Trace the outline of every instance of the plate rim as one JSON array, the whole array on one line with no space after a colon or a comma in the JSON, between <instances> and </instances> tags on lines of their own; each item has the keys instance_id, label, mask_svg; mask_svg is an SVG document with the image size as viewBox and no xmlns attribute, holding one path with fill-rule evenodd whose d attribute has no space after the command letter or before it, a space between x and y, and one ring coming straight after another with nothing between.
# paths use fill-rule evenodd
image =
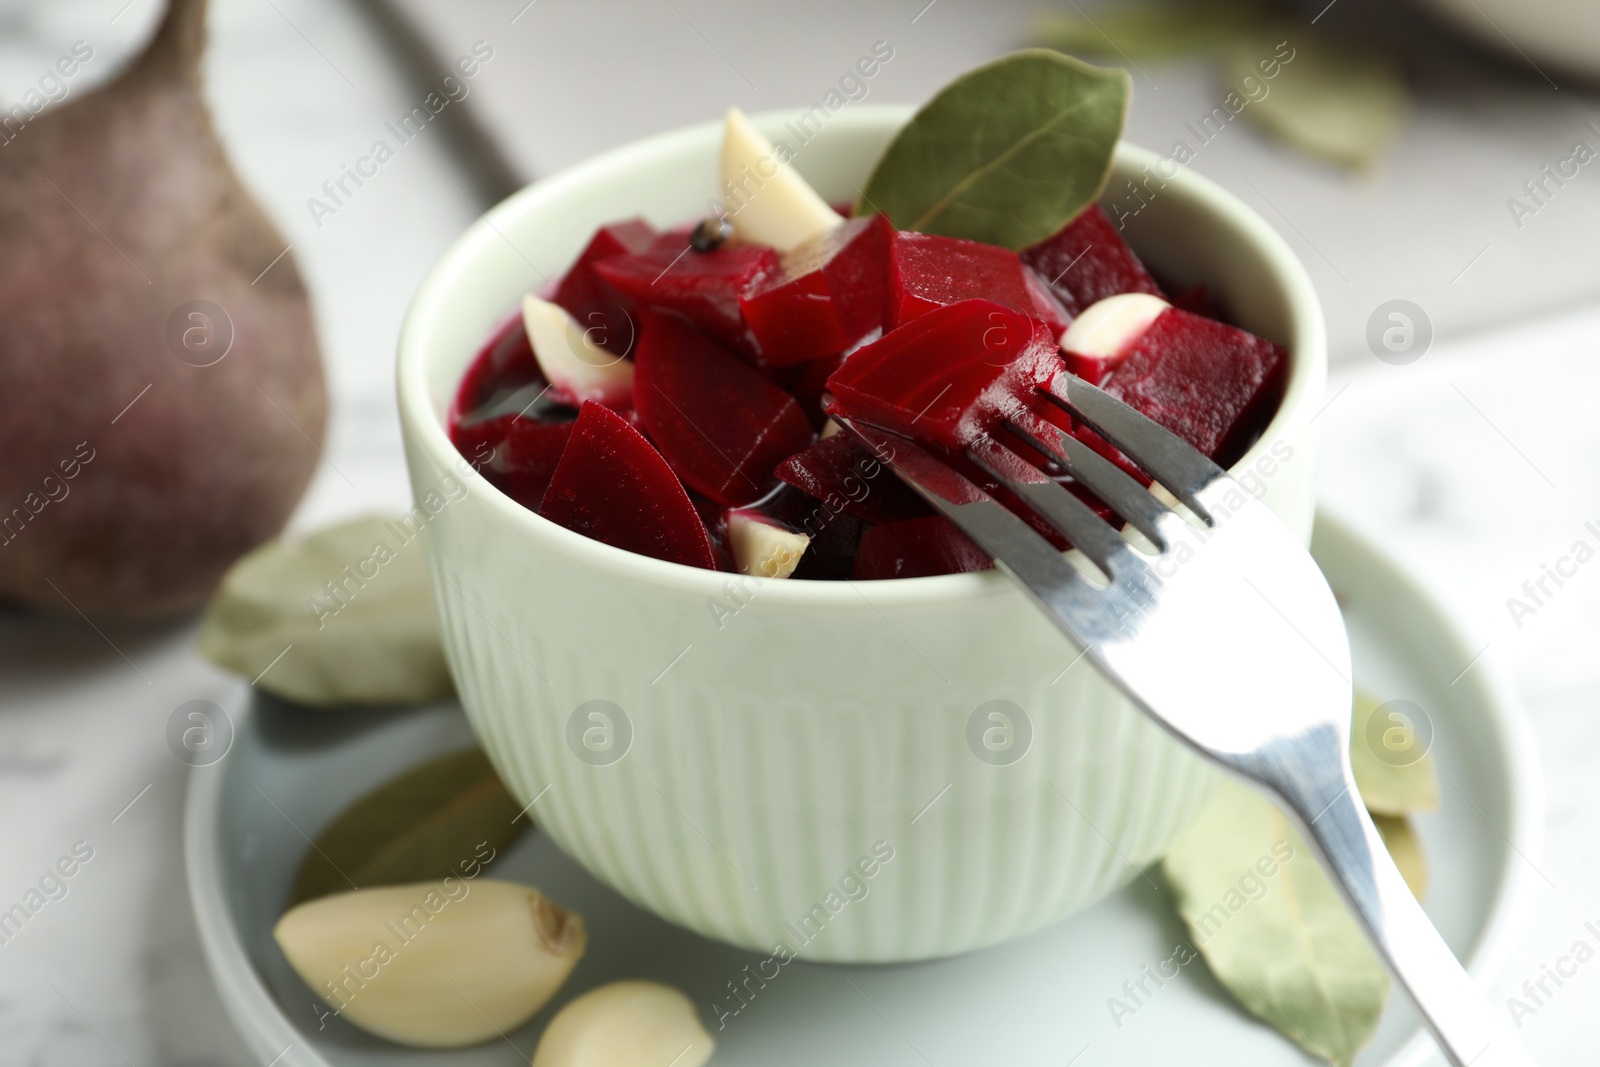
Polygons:
<instances>
[{"instance_id":1,"label":"plate rim","mask_svg":"<svg viewBox=\"0 0 1600 1067\"><path fill-rule=\"evenodd\" d=\"M228 1017L251 1051L286 1067L332 1067L313 1045L303 1044L299 1029L288 1019L253 966L224 894L220 824L224 760L190 768L183 809L183 846L187 886L204 957ZM1492 902L1465 966L1477 984L1483 988L1503 970L1528 922L1536 887L1532 876L1544 847L1544 786L1534 733L1509 673L1485 645L1459 681L1468 681L1489 713L1507 782L1508 827L1494 827L1509 845ZM1402 595L1418 602L1441 635L1469 656L1478 645L1472 629L1449 614L1449 600L1349 518L1318 505L1313 540L1345 558L1358 558ZM1418 1067L1438 1051L1429 1035L1419 1028L1381 1067ZM251 716L251 685L236 679L225 698L229 715Z\"/></svg>"}]
</instances>

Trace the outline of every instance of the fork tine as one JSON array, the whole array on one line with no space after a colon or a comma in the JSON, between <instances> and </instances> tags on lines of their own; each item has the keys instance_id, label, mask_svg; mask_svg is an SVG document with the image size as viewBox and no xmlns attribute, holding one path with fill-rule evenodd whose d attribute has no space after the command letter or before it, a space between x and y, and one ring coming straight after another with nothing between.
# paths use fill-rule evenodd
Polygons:
<instances>
[{"instance_id":1,"label":"fork tine","mask_svg":"<svg viewBox=\"0 0 1600 1067\"><path fill-rule=\"evenodd\" d=\"M1199 494L1216 480L1226 476L1225 471L1170 431L1080 378L1069 374L1056 374L1043 394L1046 398L1083 420L1209 524L1214 523L1210 511L1199 501Z\"/></svg>"},{"instance_id":2,"label":"fork tine","mask_svg":"<svg viewBox=\"0 0 1600 1067\"><path fill-rule=\"evenodd\" d=\"M905 482L1012 574L1080 646L1085 640L1122 630L1126 621L1066 557L1024 521L969 480L910 441L835 413L833 419L884 462ZM1068 630L1061 619L1072 617L1074 625Z\"/></svg>"},{"instance_id":3,"label":"fork tine","mask_svg":"<svg viewBox=\"0 0 1600 1067\"><path fill-rule=\"evenodd\" d=\"M1127 473L1085 443L1031 412L1024 412L1006 424L1008 430L1054 461L1154 544L1158 551L1165 551L1170 540L1160 530L1163 524L1177 517Z\"/></svg>"},{"instance_id":4,"label":"fork tine","mask_svg":"<svg viewBox=\"0 0 1600 1067\"><path fill-rule=\"evenodd\" d=\"M968 446L967 456L1012 491L1113 579L1133 568L1142 566L1129 544L1088 505L1028 462L992 438L984 435Z\"/></svg>"}]
</instances>

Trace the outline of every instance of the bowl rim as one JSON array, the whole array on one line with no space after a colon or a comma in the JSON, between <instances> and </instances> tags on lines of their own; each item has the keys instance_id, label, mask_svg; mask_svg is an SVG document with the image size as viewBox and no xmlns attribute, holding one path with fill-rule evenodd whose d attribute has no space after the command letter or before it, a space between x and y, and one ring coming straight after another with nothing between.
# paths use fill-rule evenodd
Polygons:
<instances>
[{"instance_id":1,"label":"bowl rim","mask_svg":"<svg viewBox=\"0 0 1600 1067\"><path fill-rule=\"evenodd\" d=\"M448 309L444 293L472 275L483 248L507 241L523 220L609 170L628 169L644 172L661 157L689 152L714 153L725 122L719 119L684 126L618 146L524 187L486 212L455 241L425 277L414 296L400 331L396 372L398 403L403 436L428 454L433 463L466 479L468 492L533 544L615 577L696 597L723 597L734 582L757 582L763 602L840 609L866 600L862 587L871 587L870 605L934 607L1018 594L1015 586L998 570L888 580L791 581L712 571L646 556L600 542L555 524L491 486L452 446L445 423L432 407L427 381L430 343ZM1307 271L1283 238L1256 212L1218 184L1182 166L1166 184L1206 206L1255 246L1284 287L1291 328L1286 344L1290 360L1284 398L1259 439L1229 470L1235 472L1249 468L1275 443L1316 417L1309 407L1319 397L1328 366L1323 312ZM831 119L829 130L892 133L916 112L911 105L867 105L845 110ZM1131 170L1153 166L1162 158L1156 152L1122 141L1117 146L1116 165ZM765 111L749 116L760 129L774 130L803 113L798 109Z\"/></svg>"}]
</instances>

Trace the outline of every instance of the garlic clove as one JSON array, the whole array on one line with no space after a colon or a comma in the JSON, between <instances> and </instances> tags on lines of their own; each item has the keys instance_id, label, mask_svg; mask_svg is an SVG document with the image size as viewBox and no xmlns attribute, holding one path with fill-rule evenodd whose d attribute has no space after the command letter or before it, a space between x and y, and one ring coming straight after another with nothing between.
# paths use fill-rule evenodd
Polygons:
<instances>
[{"instance_id":1,"label":"garlic clove","mask_svg":"<svg viewBox=\"0 0 1600 1067\"><path fill-rule=\"evenodd\" d=\"M737 107L727 112L720 162L722 197L736 235L745 241L769 245L784 253L843 224L843 218L824 201Z\"/></svg>"},{"instance_id":2,"label":"garlic clove","mask_svg":"<svg viewBox=\"0 0 1600 1067\"><path fill-rule=\"evenodd\" d=\"M1158 317L1171 306L1157 296L1144 293L1126 293L1104 298L1083 311L1067 328L1059 342L1063 349L1081 356L1117 361L1140 339Z\"/></svg>"},{"instance_id":3,"label":"garlic clove","mask_svg":"<svg viewBox=\"0 0 1600 1067\"><path fill-rule=\"evenodd\" d=\"M522 312L525 331L541 371L552 386L566 394L564 401L575 404L590 400L609 406L632 403L634 364L594 343L585 328L560 306L528 294L523 301Z\"/></svg>"},{"instance_id":4,"label":"garlic clove","mask_svg":"<svg viewBox=\"0 0 1600 1067\"><path fill-rule=\"evenodd\" d=\"M273 935L299 976L338 1013L362 1029L401 1044L432 1048L460 1047L493 1038L520 1025L546 1003L566 979L586 945L582 917L549 901L533 888L502 881L446 879L440 882L358 890L306 902L284 914Z\"/></svg>"},{"instance_id":5,"label":"garlic clove","mask_svg":"<svg viewBox=\"0 0 1600 1067\"><path fill-rule=\"evenodd\" d=\"M727 514L728 541L736 567L742 574L770 578L788 578L798 566L810 540L809 536L773 524L758 513L731 509Z\"/></svg>"},{"instance_id":6,"label":"garlic clove","mask_svg":"<svg viewBox=\"0 0 1600 1067\"><path fill-rule=\"evenodd\" d=\"M565 1005L548 1024L535 1051L531 1067L668 1067L703 1067L714 1051L715 1042L702 1025L690 1000L678 989L650 981L630 980L611 983L589 991Z\"/></svg>"}]
</instances>

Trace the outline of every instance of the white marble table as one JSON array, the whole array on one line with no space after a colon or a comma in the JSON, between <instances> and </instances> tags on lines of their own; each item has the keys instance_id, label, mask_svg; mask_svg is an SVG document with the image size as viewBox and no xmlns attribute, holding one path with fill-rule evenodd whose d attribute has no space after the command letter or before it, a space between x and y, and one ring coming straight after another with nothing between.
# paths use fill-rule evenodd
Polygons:
<instances>
[{"instance_id":1,"label":"white marble table","mask_svg":"<svg viewBox=\"0 0 1600 1067\"><path fill-rule=\"evenodd\" d=\"M1576 186L1536 240L1506 240L1476 216L1462 222L1435 208L1397 252L1436 300L1444 338L1416 364L1389 367L1365 352L1360 330L1376 296L1406 295L1364 285L1370 273L1394 269L1395 248L1328 247L1341 228L1333 215L1285 231L1309 261L1333 313L1338 371L1326 413L1325 497L1434 580L1512 670L1527 703L1549 779L1548 850L1538 865L1546 899L1496 992L1503 999L1582 940L1600 948L1583 923L1600 919L1600 802L1593 784L1600 769L1600 655L1600 565L1582 568L1518 627L1506 603L1585 536L1585 520L1600 520L1600 422L1593 417L1600 307L1594 278L1561 273L1550 289L1572 307L1555 318L1526 278L1549 268L1543 249L1592 258L1595 192ZM0 1062L41 1065L245 1065L251 1061L221 1012L196 943L183 878L178 819L186 769L166 748L165 721L180 702L216 696L225 680L191 653L192 625L106 629L0 614L0 907L10 906L79 840L95 850L58 899L0 950ZM370 508L397 509L407 498L392 400L391 361L399 321L411 292L440 250L477 214L472 179L453 164L442 141L420 138L335 216L314 225L304 201L419 94L391 65L367 20L349 4L312 0L216 0L207 88L234 160L289 236L316 295L335 408L326 453L349 480L324 467L294 522L303 528ZM881 99L917 99L952 73L1016 42L1027 6L1012 3L993 19L955 0L883 8L838 27L768 4L732 29L706 4L644 0L607 21L592 6L541 0L512 22L525 0L472 0L428 15L442 54L463 52L489 17L500 22L502 81L484 80L479 106L488 125L509 131L516 165L543 170L652 129L704 116L729 98L767 107L812 97L807 87L851 56L879 18L902 24L903 79L884 83ZM1494 157L1502 175L1535 169L1561 130L1593 110L1593 100L1571 92L1545 105L1521 82L1503 98L1469 97L1476 114L1433 107L1395 165L1404 176L1430 172L1438 197L1469 195L1497 210L1499 192L1477 172L1427 167L1430 151ZM0 0L0 100L11 99L71 40L91 40L98 56L86 78L107 75L157 16L155 0ZM1233 185L1248 176L1270 202L1326 202L1334 213L1363 205L1389 219L1431 199L1428 189L1376 179L1353 186L1271 153L1247 133L1195 165ZM1600 963L1586 965L1525 1026L1526 1039L1547 1064L1592 1058ZM1199 73L1152 69L1160 84L1134 112L1134 135L1159 144L1168 123L1211 92ZM606 75L649 90L637 108L576 120L567 108L585 82ZM1484 241L1500 242L1486 289L1523 287L1501 304L1435 283ZM780 44L749 57L766 89L738 97L743 81L715 51L761 29ZM1341 263L1320 265L1319 244Z\"/></svg>"}]
</instances>

